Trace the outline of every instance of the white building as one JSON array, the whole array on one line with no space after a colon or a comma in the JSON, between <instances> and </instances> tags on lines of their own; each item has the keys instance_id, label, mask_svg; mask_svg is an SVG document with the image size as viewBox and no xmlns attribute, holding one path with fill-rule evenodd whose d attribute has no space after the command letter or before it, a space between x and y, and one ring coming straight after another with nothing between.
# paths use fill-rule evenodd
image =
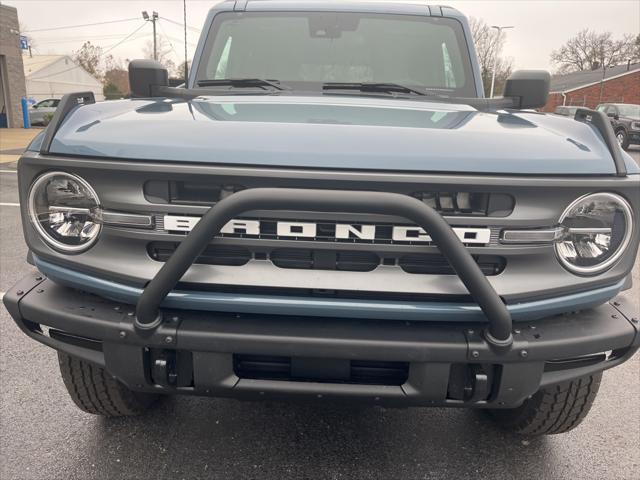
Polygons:
<instances>
[{"instance_id":1,"label":"white building","mask_svg":"<svg viewBox=\"0 0 640 480\"><path fill-rule=\"evenodd\" d=\"M103 89L101 82L72 60L68 55L35 55L31 56L25 55L23 59L27 97L38 101L50 98L59 98L67 93L85 91L93 91L97 101L104 100Z\"/></svg>"}]
</instances>

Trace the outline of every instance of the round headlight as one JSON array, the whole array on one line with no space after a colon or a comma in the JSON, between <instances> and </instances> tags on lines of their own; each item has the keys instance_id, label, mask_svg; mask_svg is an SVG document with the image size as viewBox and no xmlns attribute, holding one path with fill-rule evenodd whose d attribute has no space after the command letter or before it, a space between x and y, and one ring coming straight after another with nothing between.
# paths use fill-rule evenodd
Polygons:
<instances>
[{"instance_id":1,"label":"round headlight","mask_svg":"<svg viewBox=\"0 0 640 480\"><path fill-rule=\"evenodd\" d=\"M28 212L33 225L42 237L51 246L66 253L76 253L86 250L97 240L101 230L101 211L98 198L95 192L87 182L78 176L62 172L49 172L38 177L31 187L28 199Z\"/></svg>"},{"instance_id":2,"label":"round headlight","mask_svg":"<svg viewBox=\"0 0 640 480\"><path fill-rule=\"evenodd\" d=\"M630 206L623 198L615 194L607 193L596 193L584 196L578 199L567 208L560 219L560 223L564 230L564 236L557 242L555 247L559 259L566 268L574 273L587 275L600 273L613 265L623 254L632 237L633 225L633 218Z\"/></svg>"}]
</instances>

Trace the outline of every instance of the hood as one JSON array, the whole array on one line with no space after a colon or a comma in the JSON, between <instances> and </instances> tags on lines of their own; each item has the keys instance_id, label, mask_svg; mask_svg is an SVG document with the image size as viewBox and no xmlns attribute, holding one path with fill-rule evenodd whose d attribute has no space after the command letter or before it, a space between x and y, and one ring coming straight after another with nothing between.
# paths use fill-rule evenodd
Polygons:
<instances>
[{"instance_id":1,"label":"hood","mask_svg":"<svg viewBox=\"0 0 640 480\"><path fill-rule=\"evenodd\" d=\"M430 172L506 174L614 174L615 170L610 153L593 127L565 118L533 112L483 113L465 105L381 98L324 96L306 97L265 95L200 97L190 101L140 99L104 102L81 106L69 115L57 132L49 152L54 154L162 161L236 165Z\"/></svg>"}]
</instances>

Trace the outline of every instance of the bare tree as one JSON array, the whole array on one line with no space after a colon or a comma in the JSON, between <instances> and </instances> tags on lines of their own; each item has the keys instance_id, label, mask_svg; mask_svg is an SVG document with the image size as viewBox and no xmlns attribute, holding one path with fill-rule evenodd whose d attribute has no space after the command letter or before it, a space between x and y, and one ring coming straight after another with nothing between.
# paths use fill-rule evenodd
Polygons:
<instances>
[{"instance_id":1,"label":"bare tree","mask_svg":"<svg viewBox=\"0 0 640 480\"><path fill-rule=\"evenodd\" d=\"M501 56L505 41L504 35L499 40L496 32L482 19L471 17L469 20L471 30L480 66L482 80L484 86L485 96L489 95L494 57L497 51L498 57L496 65L495 93L499 94L503 91L505 81L513 71L513 59Z\"/></svg>"},{"instance_id":2,"label":"bare tree","mask_svg":"<svg viewBox=\"0 0 640 480\"><path fill-rule=\"evenodd\" d=\"M182 61L178 66L176 69L175 73L176 77L181 78L183 78L187 76L189 71L190 71L191 65L191 61Z\"/></svg>"},{"instance_id":3,"label":"bare tree","mask_svg":"<svg viewBox=\"0 0 640 480\"><path fill-rule=\"evenodd\" d=\"M95 77L101 79L102 77L101 60L103 53L102 47L94 45L89 41L86 41L78 51L74 52L73 57L74 61L81 66L88 72Z\"/></svg>"},{"instance_id":4,"label":"bare tree","mask_svg":"<svg viewBox=\"0 0 640 480\"><path fill-rule=\"evenodd\" d=\"M103 78L104 94L106 98L120 98L129 94L130 90L128 75L128 71L123 65L122 61L113 57L112 55L107 55L105 59L105 72Z\"/></svg>"},{"instance_id":5,"label":"bare tree","mask_svg":"<svg viewBox=\"0 0 640 480\"><path fill-rule=\"evenodd\" d=\"M160 34L157 38L157 59L168 71L170 76L173 76L176 72L176 63L169 57L174 50L173 46L162 36ZM144 58L154 59L154 55L153 40L148 40L143 50Z\"/></svg>"},{"instance_id":6,"label":"bare tree","mask_svg":"<svg viewBox=\"0 0 640 480\"><path fill-rule=\"evenodd\" d=\"M619 39L614 39L613 34L609 32L598 33L589 29L583 29L558 49L551 52L551 61L557 65L560 73L566 73L576 71L584 71L604 69L630 61L636 61L640 59L640 35L636 36L630 34L624 35Z\"/></svg>"}]
</instances>

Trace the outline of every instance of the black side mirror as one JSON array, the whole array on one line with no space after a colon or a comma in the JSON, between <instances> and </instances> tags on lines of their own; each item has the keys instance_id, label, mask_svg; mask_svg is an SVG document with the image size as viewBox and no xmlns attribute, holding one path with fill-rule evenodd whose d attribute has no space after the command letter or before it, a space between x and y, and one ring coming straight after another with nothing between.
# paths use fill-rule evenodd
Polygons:
<instances>
[{"instance_id":1,"label":"black side mirror","mask_svg":"<svg viewBox=\"0 0 640 480\"><path fill-rule=\"evenodd\" d=\"M505 85L504 96L516 99L517 108L522 109L530 109L543 107L546 104L550 87L550 75L547 71L541 70L521 70L513 73L507 80Z\"/></svg>"},{"instance_id":2,"label":"black side mirror","mask_svg":"<svg viewBox=\"0 0 640 480\"><path fill-rule=\"evenodd\" d=\"M146 59L132 60L129 64L129 79L131 94L131 98L150 97L157 96L156 91L157 87L166 87L169 85L168 78L168 71L157 61Z\"/></svg>"},{"instance_id":3,"label":"black side mirror","mask_svg":"<svg viewBox=\"0 0 640 480\"><path fill-rule=\"evenodd\" d=\"M608 111L607 116L612 118L616 120L620 119L619 118L619 116L614 112L609 112Z\"/></svg>"}]
</instances>

